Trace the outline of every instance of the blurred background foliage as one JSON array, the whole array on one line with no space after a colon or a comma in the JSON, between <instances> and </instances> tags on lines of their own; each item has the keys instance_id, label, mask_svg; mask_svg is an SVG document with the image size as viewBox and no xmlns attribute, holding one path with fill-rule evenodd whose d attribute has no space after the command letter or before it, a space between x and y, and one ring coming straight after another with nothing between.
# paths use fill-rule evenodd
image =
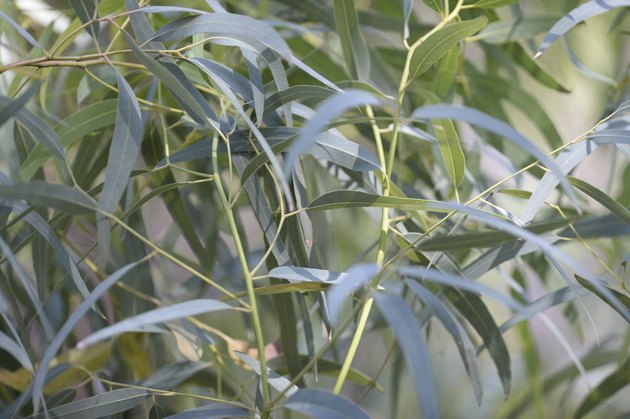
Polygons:
<instances>
[{"instance_id":1,"label":"blurred background foliage","mask_svg":"<svg viewBox=\"0 0 630 419\"><path fill-rule=\"evenodd\" d=\"M630 60L630 1L391 0L187 0L174 4L156 0L3 0L0 19L0 417L274 417L627 417L630 411L626 385L630 376L630 296L628 289L630 214L630 127L628 95Z\"/></svg>"}]
</instances>

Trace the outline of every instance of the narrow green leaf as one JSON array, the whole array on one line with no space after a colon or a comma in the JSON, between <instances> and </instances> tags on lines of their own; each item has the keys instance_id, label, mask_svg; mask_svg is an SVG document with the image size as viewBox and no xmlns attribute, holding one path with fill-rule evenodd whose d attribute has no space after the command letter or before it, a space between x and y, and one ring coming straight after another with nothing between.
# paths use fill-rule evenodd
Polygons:
<instances>
[{"instance_id":1,"label":"narrow green leaf","mask_svg":"<svg viewBox=\"0 0 630 419\"><path fill-rule=\"evenodd\" d=\"M519 17L512 21L497 21L491 23L471 39L475 41L482 40L487 43L498 44L523 40L531 37L535 35L549 30L558 19L556 16L542 15L534 16L527 16Z\"/></svg>"},{"instance_id":2,"label":"narrow green leaf","mask_svg":"<svg viewBox=\"0 0 630 419\"><path fill-rule=\"evenodd\" d=\"M25 184L7 185L0 185L0 198L13 201L18 200L24 200L40 206L52 208L68 214L78 215L93 212L97 209L96 203L87 195L83 192L65 185L57 184L51 184L39 181L33 181Z\"/></svg>"},{"instance_id":3,"label":"narrow green leaf","mask_svg":"<svg viewBox=\"0 0 630 419\"><path fill-rule=\"evenodd\" d=\"M563 141L553 122L546 112L541 106L535 96L520 88L518 84L504 80L495 76L491 76L476 75L470 77L470 81L478 86L486 92L496 98L502 98L510 102L516 107L529 119L534 123L545 136L549 145L553 150L563 145Z\"/></svg>"},{"instance_id":4,"label":"narrow green leaf","mask_svg":"<svg viewBox=\"0 0 630 419\"><path fill-rule=\"evenodd\" d=\"M284 394L288 397L298 391L298 387L292 384L290 380L278 374L267 366L268 384L278 391L283 391L288 388L289 390ZM256 360L248 355L237 351L234 353L260 377L261 372L259 360Z\"/></svg>"},{"instance_id":5,"label":"narrow green leaf","mask_svg":"<svg viewBox=\"0 0 630 419\"><path fill-rule=\"evenodd\" d=\"M368 419L369 417L363 410L353 403L339 396L327 391L316 389L300 389L291 395L288 399L281 407L295 411L314 419L326 418L343 419Z\"/></svg>"},{"instance_id":6,"label":"narrow green leaf","mask_svg":"<svg viewBox=\"0 0 630 419\"><path fill-rule=\"evenodd\" d=\"M93 18L97 18L97 0L69 0L70 4L75 12L77 16L84 24L88 22L92 21ZM99 22L94 22L89 25L90 31L93 37L97 37L99 34Z\"/></svg>"},{"instance_id":7,"label":"narrow green leaf","mask_svg":"<svg viewBox=\"0 0 630 419\"><path fill-rule=\"evenodd\" d=\"M502 136L521 148L525 150L542 162L546 167L550 169L557 178L568 196L577 208L580 208L574 192L561 168L533 143L506 123L481 112L471 108L448 105L431 105L416 109L412 114L411 118L427 119L444 118L462 120Z\"/></svg>"},{"instance_id":8,"label":"narrow green leaf","mask_svg":"<svg viewBox=\"0 0 630 419\"><path fill-rule=\"evenodd\" d=\"M113 415L124 412L142 403L150 394L145 389L127 388L114 390L56 407L34 417L38 419L61 417L65 419L87 419L98 418Z\"/></svg>"},{"instance_id":9,"label":"narrow green leaf","mask_svg":"<svg viewBox=\"0 0 630 419\"><path fill-rule=\"evenodd\" d=\"M444 290L448 299L467 320L480 336L489 352L497 369L505 395L509 395L511 382L511 368L510 355L500 330L490 312L483 301L477 293L481 292L498 300L518 311L522 311L522 306L513 299L502 294L491 288L479 283L464 279L455 275L443 273L436 270L417 267L400 268L401 274L424 280L434 281L445 285Z\"/></svg>"},{"instance_id":10,"label":"narrow green leaf","mask_svg":"<svg viewBox=\"0 0 630 419\"><path fill-rule=\"evenodd\" d=\"M16 113L25 106L34 94L38 92L40 86L39 82L34 83L24 92L17 98L13 100L9 99L9 103L0 110L0 127ZM0 16L3 14L0 12Z\"/></svg>"},{"instance_id":11,"label":"narrow green leaf","mask_svg":"<svg viewBox=\"0 0 630 419\"><path fill-rule=\"evenodd\" d=\"M530 54L517 42L512 42L502 46L507 53L511 56L512 60L516 63L536 81L550 88L563 93L570 93L571 91L558 82L555 78L540 66L537 62L533 60Z\"/></svg>"},{"instance_id":12,"label":"narrow green leaf","mask_svg":"<svg viewBox=\"0 0 630 419\"><path fill-rule=\"evenodd\" d=\"M117 113L113 136L110 147L104 183L98 205L100 210L111 214L117 207L119 201L127 186L131 172L136 164L140 151L140 145L142 138L143 125L139 105L133 90L122 76L116 71L118 90ZM108 223L104 217L99 216L97 222L97 235L99 243L99 256L102 266L106 262L110 249L110 232Z\"/></svg>"},{"instance_id":13,"label":"narrow green leaf","mask_svg":"<svg viewBox=\"0 0 630 419\"><path fill-rule=\"evenodd\" d=\"M167 417L164 419L222 419L243 418L247 418L251 417L251 413L246 408L222 403L213 403L211 404L205 405L195 408L186 410Z\"/></svg>"},{"instance_id":14,"label":"narrow green leaf","mask_svg":"<svg viewBox=\"0 0 630 419\"><path fill-rule=\"evenodd\" d=\"M333 120L348 110L358 106L369 105L376 105L380 104L380 99L369 93L357 90L350 89L343 92L337 93L324 101L318 106L315 115L307 122L302 131L290 148L285 160L284 168L287 173L291 172L300 155L311 148L314 138L317 134L325 129L329 122Z\"/></svg>"},{"instance_id":15,"label":"narrow green leaf","mask_svg":"<svg viewBox=\"0 0 630 419\"><path fill-rule=\"evenodd\" d=\"M487 18L483 17L479 17L472 20L459 22L449 25L439 30L430 36L414 50L410 65L410 81L428 70L432 65L438 61L453 47L465 38L472 35L487 25Z\"/></svg>"},{"instance_id":16,"label":"narrow green leaf","mask_svg":"<svg viewBox=\"0 0 630 419\"><path fill-rule=\"evenodd\" d=\"M197 300L190 300L182 303L174 304L170 306L162 307L131 317L109 326L100 329L78 342L77 347L81 349L94 344L98 342L126 332L138 332L145 331L147 326L163 323L179 319L204 313L233 309L231 306L216 300L202 299Z\"/></svg>"},{"instance_id":17,"label":"narrow green leaf","mask_svg":"<svg viewBox=\"0 0 630 419\"><path fill-rule=\"evenodd\" d=\"M59 138L53 130L43 119L22 107L11 112L14 119L28 130L32 135L34 139L38 141L48 149L53 155L62 160L65 158L64 152ZM4 97L0 97L0 107L7 108L5 107L13 106L15 100Z\"/></svg>"},{"instance_id":18,"label":"narrow green leaf","mask_svg":"<svg viewBox=\"0 0 630 419\"><path fill-rule=\"evenodd\" d=\"M630 383L630 357L627 357L623 363L614 371L610 374L595 388L587 395L578 408L574 416L576 419L582 417L615 394Z\"/></svg>"},{"instance_id":19,"label":"narrow green leaf","mask_svg":"<svg viewBox=\"0 0 630 419\"><path fill-rule=\"evenodd\" d=\"M164 63L157 61L140 49L134 41L124 30L122 33L136 58L165 85L188 114L199 124L205 127L213 127L217 118L207 102L195 88L181 70L177 71L173 71L173 66L178 67L174 64L170 65L168 61Z\"/></svg>"},{"instance_id":20,"label":"narrow green leaf","mask_svg":"<svg viewBox=\"0 0 630 419\"><path fill-rule=\"evenodd\" d=\"M476 350L470 338L457 318L439 298L417 282L406 279L405 284L427 305L453 338L457 346L475 395L478 405L481 405L483 396L483 387L478 365Z\"/></svg>"},{"instance_id":21,"label":"narrow green leaf","mask_svg":"<svg viewBox=\"0 0 630 419\"><path fill-rule=\"evenodd\" d=\"M351 367L348 373L347 379L351 382L366 387L374 386L375 389L380 392L384 392L385 390L381 385L366 374L356 369ZM335 377L338 375L342 367L339 363L325 359L319 359L317 362L317 371L323 375ZM269 366L279 373L284 374L289 369L283 357L278 357L269 361ZM302 365L307 364L310 359L308 355L300 355Z\"/></svg>"},{"instance_id":22,"label":"narrow green leaf","mask_svg":"<svg viewBox=\"0 0 630 419\"><path fill-rule=\"evenodd\" d=\"M90 133L114 124L116 116L116 99L108 99L87 106L60 122L55 128L63 147L69 147ZM51 152L41 144L37 144L29 154L21 166L19 171L18 178L23 182L30 180L33 176L51 156Z\"/></svg>"},{"instance_id":23,"label":"narrow green leaf","mask_svg":"<svg viewBox=\"0 0 630 419\"><path fill-rule=\"evenodd\" d=\"M440 417L437 395L434 380L432 374L431 361L426 341L413 312L402 298L396 295L384 293L375 293L374 298L380 310L394 334L400 349L403 354L415 388L417 402L424 418L429 419L436 419Z\"/></svg>"},{"instance_id":24,"label":"narrow green leaf","mask_svg":"<svg viewBox=\"0 0 630 419\"><path fill-rule=\"evenodd\" d=\"M356 8L354 0L335 0L333 3L334 16L337 32L340 38L343 55L350 75L355 79L364 81L368 80L370 73L370 58L367 46L360 30Z\"/></svg>"},{"instance_id":25,"label":"narrow green leaf","mask_svg":"<svg viewBox=\"0 0 630 419\"><path fill-rule=\"evenodd\" d=\"M619 7L630 6L630 0L607 0L603 1L597 0L590 0L577 7L561 18L550 30L543 40L534 58L540 56L558 37L562 36L575 26L587 19L608 12L613 9Z\"/></svg>"},{"instance_id":26,"label":"narrow green leaf","mask_svg":"<svg viewBox=\"0 0 630 419\"><path fill-rule=\"evenodd\" d=\"M25 349L21 344L16 342L9 337L0 330L0 349L4 350L9 354L22 365L25 369L29 371L33 371L33 366L28 354Z\"/></svg>"},{"instance_id":27,"label":"narrow green leaf","mask_svg":"<svg viewBox=\"0 0 630 419\"><path fill-rule=\"evenodd\" d=\"M324 194L316 198L305 208L310 211L319 211L344 208L369 207L392 208L400 210L419 210L439 212L449 212L450 207L445 203L438 201L377 195L355 190L336 190Z\"/></svg>"},{"instance_id":28,"label":"narrow green leaf","mask_svg":"<svg viewBox=\"0 0 630 419\"><path fill-rule=\"evenodd\" d=\"M270 26L263 22L244 15L225 13L207 13L201 15L181 18L170 22L159 29L151 40L162 41L180 40L198 33L204 33L209 36L235 40L239 43L245 43L251 46L261 55L267 47L289 60L292 55L291 51L282 37Z\"/></svg>"},{"instance_id":29,"label":"narrow green leaf","mask_svg":"<svg viewBox=\"0 0 630 419\"><path fill-rule=\"evenodd\" d=\"M445 100L449 95L456 85L455 78L460 66L460 49L456 44L441 58L438 64L433 78L432 89L441 100Z\"/></svg>"},{"instance_id":30,"label":"narrow green leaf","mask_svg":"<svg viewBox=\"0 0 630 419\"><path fill-rule=\"evenodd\" d=\"M9 16L4 13L5 12L0 11L0 17L11 25L26 41L34 47L38 48L43 49L42 45L38 41L34 39L32 35L29 33L19 24ZM0 125L2 124L2 120L0 117Z\"/></svg>"},{"instance_id":31,"label":"narrow green leaf","mask_svg":"<svg viewBox=\"0 0 630 419\"><path fill-rule=\"evenodd\" d=\"M139 154L143 128L139 105L132 89L123 77L117 72L118 87L119 91L117 106L116 122L109 154L104 184L99 201L99 208L104 211L111 212L115 210L129 179L130 174L136 163Z\"/></svg>"},{"instance_id":32,"label":"narrow green leaf","mask_svg":"<svg viewBox=\"0 0 630 419\"><path fill-rule=\"evenodd\" d=\"M457 188L464 178L466 169L465 162L465 156L462 148L457 130L453 122L447 119L437 119L431 121L433 126L434 131L447 172L453 184L454 188ZM435 93L423 89L422 94L426 99L428 104L433 104L440 103L440 99Z\"/></svg>"},{"instance_id":33,"label":"narrow green leaf","mask_svg":"<svg viewBox=\"0 0 630 419\"><path fill-rule=\"evenodd\" d=\"M568 179L571 184L594 199L608 209L614 214L630 225L630 210L601 190L580 179L568 175Z\"/></svg>"},{"instance_id":34,"label":"narrow green leaf","mask_svg":"<svg viewBox=\"0 0 630 419\"><path fill-rule=\"evenodd\" d=\"M492 231L485 232L458 234L439 236L427 239L415 245L415 249L426 251L445 251L459 249L481 248L494 246L498 244L512 240L514 236L504 232ZM525 229L531 232L538 234L558 229L567 225L571 221L563 219L551 221L530 225ZM404 235L407 240L414 241L422 237L421 233L408 233Z\"/></svg>"},{"instance_id":35,"label":"narrow green leaf","mask_svg":"<svg viewBox=\"0 0 630 419\"><path fill-rule=\"evenodd\" d=\"M579 284L593 293L608 304L623 317L626 319L630 319L630 297L604 285L600 285L605 287L608 292L612 293L615 297L624 306L620 307L615 305L610 304L608 297L601 292L601 289L596 288L592 283L579 275L574 275ZM621 308L625 306L625 310Z\"/></svg>"},{"instance_id":36,"label":"narrow green leaf","mask_svg":"<svg viewBox=\"0 0 630 419\"><path fill-rule=\"evenodd\" d=\"M139 261L124 266L116 271L96 286L90 294L74 311L68 318L57 334L48 346L41 360L38 368L34 376L32 386L32 400L34 413L38 413L43 388L46 378L48 367L67 337L72 331L78 322L97 301L117 282L127 273L144 261Z\"/></svg>"},{"instance_id":37,"label":"narrow green leaf","mask_svg":"<svg viewBox=\"0 0 630 419\"><path fill-rule=\"evenodd\" d=\"M478 8L483 8L492 9L503 6L513 4L518 2L520 0L480 0L476 2L471 4L471 6L474 6Z\"/></svg>"}]
</instances>

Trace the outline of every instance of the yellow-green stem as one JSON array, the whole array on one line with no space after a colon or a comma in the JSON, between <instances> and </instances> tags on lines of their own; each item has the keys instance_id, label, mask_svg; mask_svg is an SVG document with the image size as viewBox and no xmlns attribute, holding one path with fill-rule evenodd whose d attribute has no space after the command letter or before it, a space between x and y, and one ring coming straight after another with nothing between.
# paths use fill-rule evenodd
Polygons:
<instances>
[{"instance_id":1,"label":"yellow-green stem","mask_svg":"<svg viewBox=\"0 0 630 419\"><path fill-rule=\"evenodd\" d=\"M364 305L347 354L339 374L333 391L336 395L340 393L347 378L352 363L357 351L367 323L373 302L373 298L369 298ZM374 114L371 106L366 106L366 113L370 119L372 129L376 144L378 158L383 170L381 182L384 196L389 196L390 191L389 182L389 178L387 174L384 148L380 131L374 119ZM380 268L384 261L386 249L389 224L389 209L383 207L381 217L381 227L376 262ZM373 286L377 286L379 277L373 281Z\"/></svg>"},{"instance_id":2,"label":"yellow-green stem","mask_svg":"<svg viewBox=\"0 0 630 419\"><path fill-rule=\"evenodd\" d=\"M219 138L216 134L213 139L212 150L212 163L215 171L214 176L215 183L222 205L224 209L242 269L246 285L249 302L251 309L252 321L259 358L260 370L262 385L263 410L261 413L263 419L268 418L268 404L270 399L267 370L265 354L265 345L259 313L257 307L256 297L253 280L247 261L247 256L244 250L237 227L232 206L229 204L218 170L218 146Z\"/></svg>"}]
</instances>

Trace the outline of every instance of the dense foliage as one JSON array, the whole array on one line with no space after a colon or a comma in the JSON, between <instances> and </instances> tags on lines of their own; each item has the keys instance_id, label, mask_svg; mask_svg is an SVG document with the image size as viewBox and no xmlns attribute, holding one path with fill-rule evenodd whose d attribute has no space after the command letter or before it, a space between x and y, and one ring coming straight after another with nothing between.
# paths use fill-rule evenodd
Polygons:
<instances>
[{"instance_id":1,"label":"dense foliage","mask_svg":"<svg viewBox=\"0 0 630 419\"><path fill-rule=\"evenodd\" d=\"M173 6L161 0L47 0L49 24L17 0L3 1L0 22L0 417L266 417L537 417L617 415L630 410L627 398L619 397L630 376L629 207L630 136L628 0L518 2L510 0L330 0L186 1Z\"/></svg>"}]
</instances>

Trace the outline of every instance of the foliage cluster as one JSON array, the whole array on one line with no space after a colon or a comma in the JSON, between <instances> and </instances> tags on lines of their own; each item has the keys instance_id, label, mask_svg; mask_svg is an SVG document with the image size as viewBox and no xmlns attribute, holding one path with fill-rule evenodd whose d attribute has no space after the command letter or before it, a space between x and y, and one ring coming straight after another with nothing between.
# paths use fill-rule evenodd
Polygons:
<instances>
[{"instance_id":1,"label":"foliage cluster","mask_svg":"<svg viewBox=\"0 0 630 419\"><path fill-rule=\"evenodd\" d=\"M628 0L518 2L511 0L361 0L187 1L174 6L158 0L47 0L56 19L44 26L15 1L4 1L0 18L0 417L285 417L346 418L423 416L429 418L495 414L502 417L558 415L557 405L577 383L591 382L590 386L562 406L576 417L630 408L617 398L630 377L630 304L627 237L630 233L629 186L630 132L627 53ZM575 96L557 71L566 60L607 96L586 132L567 139L561 114L550 105ZM572 34L593 29L582 22L606 22L608 52L618 61L612 77L584 63L573 50ZM574 170L596 155L606 157L599 184ZM456 395L446 393L443 383L461 376L468 382ZM598 343L587 349L573 337L594 334ZM495 404L494 381L507 401ZM561 348L563 356L549 359L548 347ZM606 367L595 383L590 373Z\"/></svg>"}]
</instances>

